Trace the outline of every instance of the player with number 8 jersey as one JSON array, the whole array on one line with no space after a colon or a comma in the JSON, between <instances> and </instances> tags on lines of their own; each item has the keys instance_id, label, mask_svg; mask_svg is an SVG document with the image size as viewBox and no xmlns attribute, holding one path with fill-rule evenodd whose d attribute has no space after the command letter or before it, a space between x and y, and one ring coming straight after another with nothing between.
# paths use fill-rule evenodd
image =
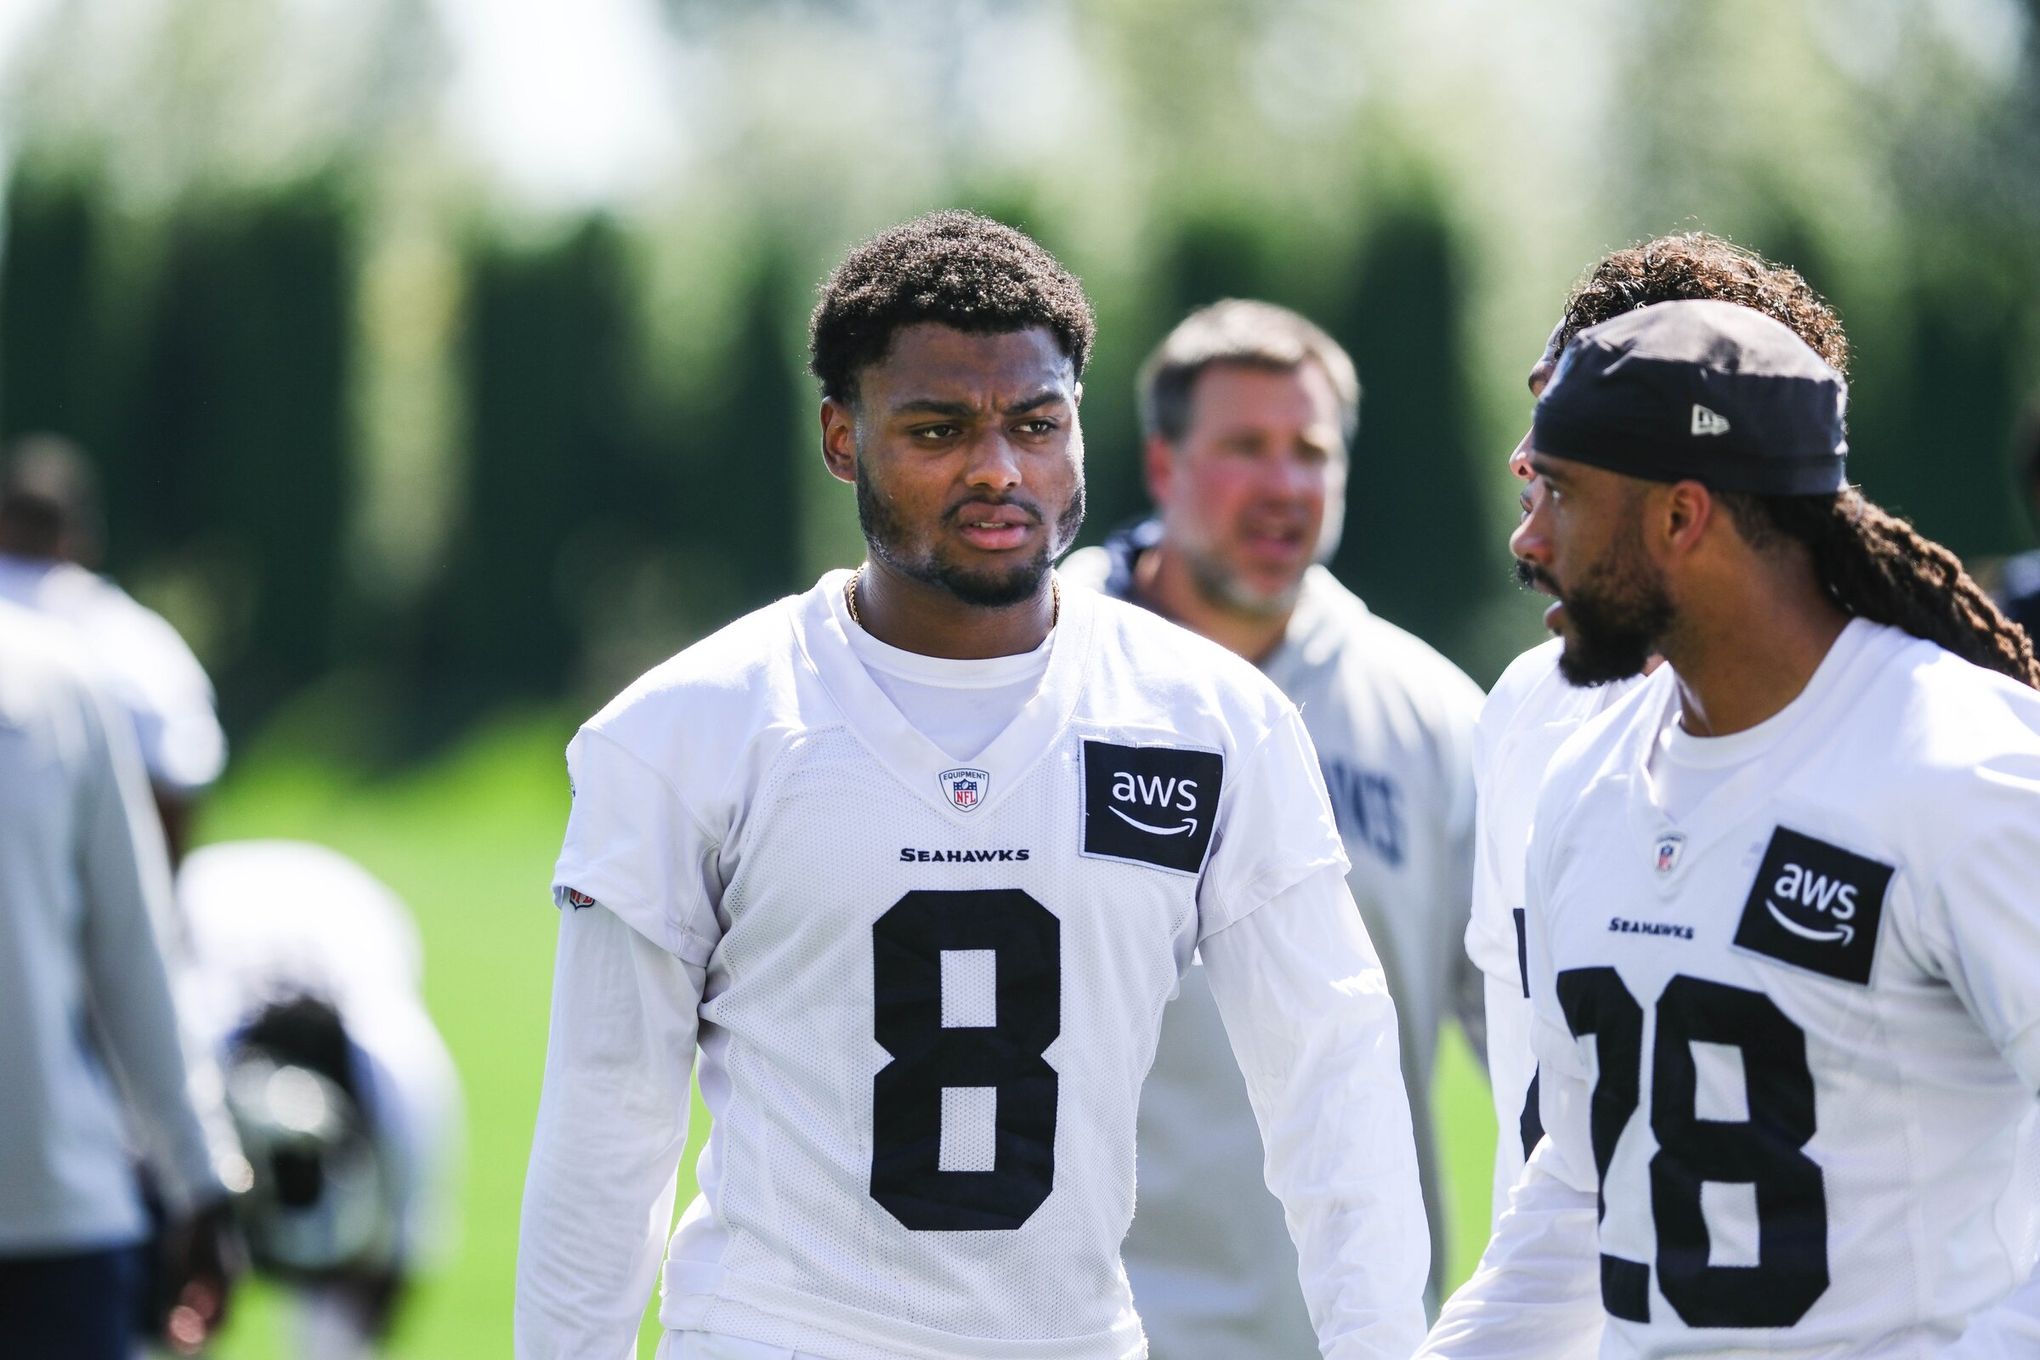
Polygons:
<instances>
[{"instance_id":1,"label":"player with number 8 jersey","mask_svg":"<svg viewBox=\"0 0 2040 1360\"><path fill-rule=\"evenodd\" d=\"M626 1355L659 1258L695 1051L713 1126L692 1204L663 1253L660 1356L688 1360L767 1354L839 1360L1133 1360L1146 1352L1118 1251L1133 1211L1135 1113L1165 1004L1200 947L1269 1145L1267 1176L1284 1201L1325 1354L1402 1360L1419 1339L1426 1242L1391 1002L1343 879L1347 866L1309 740L1295 708L1243 660L1140 609L1057 584L1048 563L1073 535L1082 498L1074 394L1089 328L982 315L954 303L876 340L847 379L833 371L817 314L825 457L857 486L871 561L734 623L646 675L581 729L568 751L576 795L554 881L562 918L552 1037L521 1233L517 1350L526 1357ZM825 290L824 312L881 260L911 301L990 271L1000 288L1040 277L1046 252L1007 228L963 214L936 214L866 243Z\"/></svg>"}]
</instances>

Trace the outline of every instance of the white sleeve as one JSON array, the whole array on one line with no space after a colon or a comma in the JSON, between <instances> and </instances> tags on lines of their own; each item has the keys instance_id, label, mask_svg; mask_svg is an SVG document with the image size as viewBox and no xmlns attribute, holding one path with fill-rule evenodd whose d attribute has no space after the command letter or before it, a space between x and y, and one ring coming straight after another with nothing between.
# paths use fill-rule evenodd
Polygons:
<instances>
[{"instance_id":1,"label":"white sleeve","mask_svg":"<svg viewBox=\"0 0 2040 1360\"><path fill-rule=\"evenodd\" d=\"M1292 886L1331 865L1343 876L1351 868L1335 823L1317 755L1297 710L1292 705L1227 779L1231 786L1198 891L1199 941L1233 925Z\"/></svg>"},{"instance_id":2,"label":"white sleeve","mask_svg":"<svg viewBox=\"0 0 2040 1360\"><path fill-rule=\"evenodd\" d=\"M563 845L553 876L554 901L563 910L597 900L637 932L690 963L704 966L721 936L715 910L721 892L716 869L717 841L659 771L595 726L586 726L572 739L567 754L573 801Z\"/></svg>"},{"instance_id":3,"label":"white sleeve","mask_svg":"<svg viewBox=\"0 0 2040 1360\"><path fill-rule=\"evenodd\" d=\"M692 1064L703 972L648 940L602 906L562 911L545 1077L522 1205L515 1299L515 1354L519 1360L626 1360L634 1354L639 1321L650 1295L672 1213L677 1166L686 1141Z\"/></svg>"},{"instance_id":4,"label":"white sleeve","mask_svg":"<svg viewBox=\"0 0 2040 1360\"><path fill-rule=\"evenodd\" d=\"M1571 1185L1554 1167L1561 1158L1549 1137L1540 1143L1519 1181L1473 1276L1447 1301L1417 1360L1524 1360L1596 1354L1603 1317L1599 1288L1596 1191Z\"/></svg>"},{"instance_id":5,"label":"white sleeve","mask_svg":"<svg viewBox=\"0 0 2040 1360\"><path fill-rule=\"evenodd\" d=\"M84 693L83 711L94 737L80 794L78 859L87 906L82 935L92 1014L168 1205L177 1214L222 1196L210 1143L231 1151L232 1135L216 1067L172 1000L171 972L178 964L182 941L174 908L168 863L148 785L126 717L94 693Z\"/></svg>"},{"instance_id":6,"label":"white sleeve","mask_svg":"<svg viewBox=\"0 0 2040 1360\"><path fill-rule=\"evenodd\" d=\"M1404 1360L1423 1334L1423 1294L1430 1255L1393 1006L1375 953L1338 865L1327 865L1201 945L1205 970L1261 1130L1267 1183L1281 1201L1297 1254L1304 1298L1324 1355L1332 1360Z\"/></svg>"},{"instance_id":7,"label":"white sleeve","mask_svg":"<svg viewBox=\"0 0 2040 1360\"><path fill-rule=\"evenodd\" d=\"M1473 1277L1447 1302L1419 1357L1457 1360L1529 1360L1596 1353L1605 1319L1600 1292L1599 1177L1593 1158L1590 1123L1592 1080L1558 1005L1553 965L1539 917L1535 846L1526 875L1527 975L1530 986L1530 1042L1538 1073L1540 1112L1546 1135L1534 1151Z\"/></svg>"},{"instance_id":8,"label":"white sleeve","mask_svg":"<svg viewBox=\"0 0 2040 1360\"><path fill-rule=\"evenodd\" d=\"M2040 991L2032 983L2040 970L2040 794L2040 756L2028 754L1978 768L1988 781L1987 795L1962 807L1970 835L1966 846L1944 858L1944 866L1921 901L1921 918L1929 949L1953 989L2029 1090L2040 1091ZM1943 1353L1947 1360L2008 1360L2040 1354L2040 1272L1974 1318L1959 1339Z\"/></svg>"},{"instance_id":9,"label":"white sleeve","mask_svg":"<svg viewBox=\"0 0 2040 1360\"><path fill-rule=\"evenodd\" d=\"M2040 1092L2040 990L2033 981L2040 969L2040 829L2040 752L1978 766L1975 795L1959 801L1965 831L1963 845L1947 855L1919 902L1919 923L1929 959L2030 1091Z\"/></svg>"}]
</instances>

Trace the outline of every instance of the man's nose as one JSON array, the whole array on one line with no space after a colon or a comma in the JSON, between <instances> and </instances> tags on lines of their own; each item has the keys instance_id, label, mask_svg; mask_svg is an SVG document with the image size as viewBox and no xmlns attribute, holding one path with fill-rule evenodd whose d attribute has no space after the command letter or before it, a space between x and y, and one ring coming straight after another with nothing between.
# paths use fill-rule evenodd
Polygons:
<instances>
[{"instance_id":1,"label":"man's nose","mask_svg":"<svg viewBox=\"0 0 2040 1360\"><path fill-rule=\"evenodd\" d=\"M968 483L973 486L1007 489L1021 484L1021 466L1017 450L1012 441L1002 429L988 433L972 444L965 475Z\"/></svg>"},{"instance_id":2,"label":"man's nose","mask_svg":"<svg viewBox=\"0 0 2040 1360\"><path fill-rule=\"evenodd\" d=\"M1507 463L1510 472L1520 480L1528 481L1534 476L1530 464L1530 434L1527 430L1510 454Z\"/></svg>"},{"instance_id":3,"label":"man's nose","mask_svg":"<svg viewBox=\"0 0 2040 1360\"><path fill-rule=\"evenodd\" d=\"M1551 552L1551 541L1548 520L1549 515L1547 498L1539 494L1533 484L1526 513L1510 536L1509 547L1514 557L1541 567L1549 566Z\"/></svg>"}]
</instances>

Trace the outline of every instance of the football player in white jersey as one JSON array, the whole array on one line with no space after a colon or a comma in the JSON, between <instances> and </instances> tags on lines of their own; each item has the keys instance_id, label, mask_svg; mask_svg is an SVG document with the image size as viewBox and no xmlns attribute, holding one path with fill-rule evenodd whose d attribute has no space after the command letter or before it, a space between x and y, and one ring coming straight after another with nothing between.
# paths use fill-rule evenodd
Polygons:
<instances>
[{"instance_id":1,"label":"football player in white jersey","mask_svg":"<svg viewBox=\"0 0 2040 1360\"><path fill-rule=\"evenodd\" d=\"M1555 639L1518 657L1497 681L1480 714L1473 745L1478 805L1473 910L1465 947L1484 974L1488 1063L1498 1125L1491 1217L1497 1221L1541 1131L1535 1096L1529 1006L1522 964L1523 861L1538 790L1551 757L1577 726L1616 702L1635 679L1582 688L1567 683L1558 671L1559 642ZM1695 232L1667 235L1613 252L1594 264L1573 288L1544 351L1527 376L1532 400L1541 394L1562 348L1581 330L1641 307L1664 301L1713 299L1751 308L1787 325L1839 372L1847 374L1848 347L1840 320L1799 274L1718 237ZM1509 468L1524 484L1517 573L1521 584L1550 594L1550 585L1532 560L1543 550L1542 522L1531 513L1544 489L1530 476L1528 435L1510 455ZM1563 607L1553 604L1546 621L1554 626L1563 616Z\"/></svg>"},{"instance_id":2,"label":"football player in white jersey","mask_svg":"<svg viewBox=\"0 0 2040 1360\"><path fill-rule=\"evenodd\" d=\"M1319 757L1351 868L1347 881L1382 960L1395 1003L1432 1239L1434 1288L1444 1239L1428 1081L1446 1014L1455 1012L1478 1044L1481 978L1463 948L1472 858L1473 800L1468 748L1481 690L1421 640L1373 614L1321 564L1338 545L1350 439L1358 423L1360 388L1350 357L1329 335L1295 312L1263 302L1230 299L1196 311L1174 328L1141 370L1146 475L1159 516L1069 558L1061 575L1176 619L1252 661L1299 707ZM1317 1355L1282 1211L1262 1180L1259 1132L1201 967L1192 967L1164 1017L1156 1062L1141 1095L1138 1141L1139 1203L1123 1252L1137 1306L1156 1353L1174 1360Z\"/></svg>"},{"instance_id":3,"label":"football player in white jersey","mask_svg":"<svg viewBox=\"0 0 2040 1360\"><path fill-rule=\"evenodd\" d=\"M1598 1338L1601 1356L1981 1357L2040 1354L2040 1285L2032 1277L2040 1215L2025 1129L2040 1081L2040 696L2032 647L1947 551L1865 500L1844 478L1843 378L1782 324L1727 302L1660 303L1589 329L1570 342L1535 411L1530 459L1547 492L1532 516L1543 542L1528 555L1563 600L1561 672L1576 685L1636 674L1653 652L1668 663L1567 740L1539 795L1526 874L1529 976L1545 1135L1476 1275L1449 1303L1422 1355L1474 1360L1580 1354Z\"/></svg>"},{"instance_id":4,"label":"football player in white jersey","mask_svg":"<svg viewBox=\"0 0 2040 1360\"><path fill-rule=\"evenodd\" d=\"M664 1249L661 1356L803 1355L835 1360L1140 1357L1146 1350L1118 1253L1132 1211L1136 1104L1166 1002L1199 948L1268 1146L1266 1174L1284 1202L1324 1355L1401 1358L1421 1339L1425 1234L1391 1001L1344 879L1347 866L1311 746L1294 707L1245 661L1142 610L1058 583L1049 565L1081 523L1080 375L1093 338L1090 307L1075 279L1026 236L974 215L949 211L906 222L856 248L825 284L810 329L826 465L856 488L867 562L737 622L646 675L581 730L568 750L576 797L554 883L561 917L552 1032L520 1234L516 1348L521 1357L627 1356ZM664 1242L695 1048L714 1130L697 1172L702 1193Z\"/></svg>"},{"instance_id":5,"label":"football player in white jersey","mask_svg":"<svg viewBox=\"0 0 2040 1360\"><path fill-rule=\"evenodd\" d=\"M459 1083L450 1056L421 999L423 948L409 911L393 891L349 858L322 846L281 839L208 844L186 858L176 890L195 958L179 1002L215 1048L244 1158L236 1167L234 1204L254 1266L288 1288L297 1306L292 1354L300 1360L363 1360L377 1353L416 1274L442 1252L448 1226L460 1111Z\"/></svg>"}]
</instances>

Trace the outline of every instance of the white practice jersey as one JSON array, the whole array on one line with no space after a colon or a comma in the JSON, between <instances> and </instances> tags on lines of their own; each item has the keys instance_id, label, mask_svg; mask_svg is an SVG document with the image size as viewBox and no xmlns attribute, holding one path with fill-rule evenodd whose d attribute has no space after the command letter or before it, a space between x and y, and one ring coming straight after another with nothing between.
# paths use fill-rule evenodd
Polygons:
<instances>
[{"instance_id":1,"label":"white practice jersey","mask_svg":"<svg viewBox=\"0 0 2040 1360\"><path fill-rule=\"evenodd\" d=\"M74 629L101 673L107 691L129 715L151 780L160 788L187 795L213 784L224 767L227 743L217 718L212 685L182 637L159 615L131 598L113 582L73 564L0 553L0 597L60 620Z\"/></svg>"},{"instance_id":2,"label":"white practice jersey","mask_svg":"<svg viewBox=\"0 0 2040 1360\"><path fill-rule=\"evenodd\" d=\"M1447 1016L1456 1014L1477 1035L1482 1011L1478 979L1462 947L1469 908L1474 802L1468 749L1481 696L1478 686L1427 644L1378 616L1322 566L1310 569L1284 639L1259 667L1299 708L1316 749L1350 867L1347 882L1384 964L1398 1014L1402 1068L1413 1118L1435 1263L1444 1252L1444 1220L1429 1088L1438 1038ZM1282 1212L1261 1176L1261 1139L1240 1074L1223 1047L1222 1023L1201 968L1192 967L1164 1019L1155 1065L1140 1099L1138 1211L1123 1250L1136 1301L1158 1356L1314 1355L1315 1345ZM1066 578L1127 599L1131 578L1130 541L1074 553L1062 569Z\"/></svg>"},{"instance_id":3,"label":"white practice jersey","mask_svg":"<svg viewBox=\"0 0 2040 1360\"><path fill-rule=\"evenodd\" d=\"M188 855L177 876L177 896L192 943L193 966L181 980L181 1004L223 1057L237 1035L269 1004L305 994L332 1004L360 1058L371 1135L392 1173L397 1240L405 1265L416 1266L441 1253L451 1230L450 1196L461 1120L459 1081L445 1045L422 1003L422 944L409 911L393 891L353 860L322 846L283 839L210 844Z\"/></svg>"},{"instance_id":4,"label":"white practice jersey","mask_svg":"<svg viewBox=\"0 0 2040 1360\"><path fill-rule=\"evenodd\" d=\"M678 1151L669 1110L636 1111L637 1091L587 1124L572 1107L603 1098L591 1058L560 1060L591 1000L568 992L585 975L667 994L698 983L702 1092L715 1120L692 1205L667 1249L661 1318L669 1329L727 1335L839 1360L902 1357L1136 1357L1145 1351L1117 1250L1133 1211L1135 1115L1163 1010L1195 948L1213 951L1299 905L1293 895L1319 883L1311 909L1366 949L1339 876L1346 867L1307 736L1293 706L1241 660L1143 611L1068 589L1039 689L1004 731L967 763L939 750L888 701L851 646L840 571L806 594L750 615L652 672L584 727L568 753L577 792L554 891L565 912L553 1045L527 1193L520 1272L520 1355L611 1355L570 1336L595 1309L570 1277L579 1262L612 1286L581 1225L580 1158L636 1165L627 1129L640 1118L667 1160ZM1345 957L1320 966L1333 1011L1281 1033L1285 994L1320 995L1311 960L1236 970L1231 1039L1279 1139L1268 1163L1303 1241L1335 1243L1336 1268L1318 1251L1312 1306L1330 1355L1396 1356L1415 1343L1423 1232L1379 966L1337 982ZM575 974L567 953L601 945L575 918L612 913L681 967L614 953ZM650 1000L585 1053L627 1051L667 1013Z\"/></svg>"},{"instance_id":5,"label":"white practice jersey","mask_svg":"<svg viewBox=\"0 0 2040 1360\"><path fill-rule=\"evenodd\" d=\"M1467 1358L1577 1354L1604 1314L1602 1357L1785 1356L1807 1359L2040 1355L2040 1287L2030 1283L2039 1207L2026 1133L2040 1070L2040 695L1896 630L1852 621L1800 696L1768 723L1716 743L1679 734L1677 680L1661 670L1561 751L1539 801L1529 863L1529 970L1546 1135L1476 1277L1450 1304L1424 1354ZM1732 763L1689 748L1736 752Z\"/></svg>"},{"instance_id":6,"label":"white practice jersey","mask_svg":"<svg viewBox=\"0 0 2040 1360\"><path fill-rule=\"evenodd\" d=\"M1486 1053L1498 1128L1490 1221L1499 1220L1529 1152L1543 1131L1536 1107L1529 1002L1523 967L1524 864L1532 818L1547 767L1560 747L1583 723L1612 706L1641 679L1580 688L1565 680L1557 668L1563 641L1554 638L1516 658L1496 683L1481 710L1473 739L1473 772L1478 804L1471 919L1465 934L1465 951L1484 975L1486 998Z\"/></svg>"}]
</instances>

